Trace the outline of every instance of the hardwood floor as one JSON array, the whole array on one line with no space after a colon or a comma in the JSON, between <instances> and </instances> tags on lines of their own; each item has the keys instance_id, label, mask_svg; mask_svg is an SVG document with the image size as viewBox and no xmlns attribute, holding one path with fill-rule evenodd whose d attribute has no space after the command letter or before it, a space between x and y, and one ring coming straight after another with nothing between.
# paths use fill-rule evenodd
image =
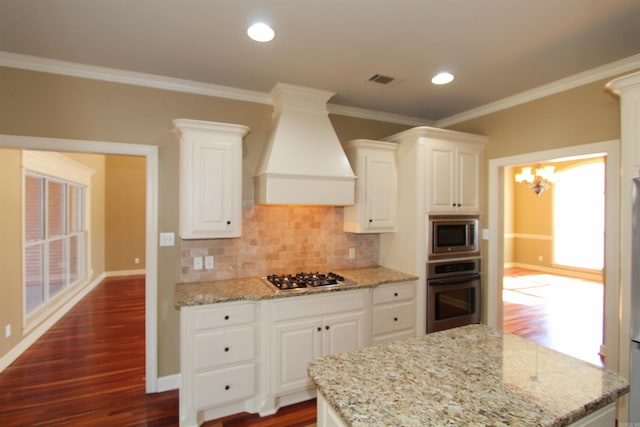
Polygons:
<instances>
[{"instance_id":1,"label":"hardwood floor","mask_svg":"<svg viewBox=\"0 0 640 427\"><path fill-rule=\"evenodd\" d=\"M521 269L510 269L505 271L503 295L504 307L504 330L599 366L603 366L603 362L599 354L603 333L603 287L602 283Z\"/></svg>"},{"instance_id":2,"label":"hardwood floor","mask_svg":"<svg viewBox=\"0 0 640 427\"><path fill-rule=\"evenodd\" d=\"M0 426L178 426L178 390L145 395L144 286L144 276L106 279L12 364L0 374ZM575 292L575 286L565 284L564 288L538 282L505 284L505 329L551 347L563 344L592 358L592 363L600 362L595 348L582 349L581 342L594 341L576 333L573 327L557 328L555 319L568 317L572 322L585 322L580 312L590 312L591 320L586 329L596 342L601 331L602 314L597 315L597 296L602 284L578 288L583 292ZM316 418L315 400L283 408L275 415L267 417L243 413L204 423L205 427L265 427L269 426L300 427L314 425ZM564 295L572 299L555 305L545 304L542 297L549 294Z\"/></svg>"},{"instance_id":3,"label":"hardwood floor","mask_svg":"<svg viewBox=\"0 0 640 427\"><path fill-rule=\"evenodd\" d=\"M178 390L145 395L145 365L144 275L121 278L109 278L102 282L15 361L0 374L0 426L178 426ZM280 410L275 416L261 418L255 415L240 414L206 423L207 427L274 426L300 427L315 423L316 413L314 400Z\"/></svg>"}]
</instances>

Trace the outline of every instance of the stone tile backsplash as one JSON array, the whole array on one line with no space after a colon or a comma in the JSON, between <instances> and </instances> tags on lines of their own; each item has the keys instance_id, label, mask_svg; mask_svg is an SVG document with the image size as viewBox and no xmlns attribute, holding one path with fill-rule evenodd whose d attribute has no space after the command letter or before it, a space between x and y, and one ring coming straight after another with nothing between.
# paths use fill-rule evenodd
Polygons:
<instances>
[{"instance_id":1,"label":"stone tile backsplash","mask_svg":"<svg viewBox=\"0 0 640 427\"><path fill-rule=\"evenodd\" d=\"M246 277L259 277L274 273L294 273L304 271L317 271L324 272L337 269L368 267L378 265L379 247L379 236L375 234L356 234L342 232L343 208L339 207L304 206L272 206L254 205L252 201L243 201L243 225L241 238L196 240L182 240L181 282L194 282ZM213 255L215 265L213 270L193 270L193 257ZM356 259L348 259L348 248L355 248Z\"/></svg>"}]
</instances>

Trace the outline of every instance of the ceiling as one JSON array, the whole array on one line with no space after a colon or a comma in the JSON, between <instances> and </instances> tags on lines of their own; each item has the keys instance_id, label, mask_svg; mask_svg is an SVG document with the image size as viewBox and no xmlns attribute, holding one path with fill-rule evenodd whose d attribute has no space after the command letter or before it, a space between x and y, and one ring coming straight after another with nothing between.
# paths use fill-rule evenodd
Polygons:
<instances>
[{"instance_id":1,"label":"ceiling","mask_svg":"<svg viewBox=\"0 0 640 427\"><path fill-rule=\"evenodd\" d=\"M22 54L269 93L276 81L336 92L330 103L433 121L440 120L579 73L640 54L640 0L146 0L0 0L0 51ZM273 26L277 37L269 43L254 42L246 36L246 28L255 21L263 21ZM431 76L446 69L457 77L450 85L435 86L430 83ZM397 79L387 86L367 80L377 73Z\"/></svg>"}]
</instances>

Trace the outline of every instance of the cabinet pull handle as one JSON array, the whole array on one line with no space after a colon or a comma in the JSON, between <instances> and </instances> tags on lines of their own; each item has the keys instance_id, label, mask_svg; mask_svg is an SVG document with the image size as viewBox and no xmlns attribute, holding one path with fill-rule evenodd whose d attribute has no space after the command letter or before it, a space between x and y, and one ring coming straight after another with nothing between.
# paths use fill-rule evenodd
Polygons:
<instances>
[{"instance_id":1,"label":"cabinet pull handle","mask_svg":"<svg viewBox=\"0 0 640 427\"><path fill-rule=\"evenodd\" d=\"M228 225L232 224L230 223L232 222L228 220L226 223Z\"/></svg>"},{"instance_id":2,"label":"cabinet pull handle","mask_svg":"<svg viewBox=\"0 0 640 427\"><path fill-rule=\"evenodd\" d=\"M330 328L330 326L328 325L324 327L326 328L324 329L329 330Z\"/></svg>"},{"instance_id":3,"label":"cabinet pull handle","mask_svg":"<svg viewBox=\"0 0 640 427\"><path fill-rule=\"evenodd\" d=\"M230 348L229 347L225 347L224 350L225 352L229 352Z\"/></svg>"},{"instance_id":4,"label":"cabinet pull handle","mask_svg":"<svg viewBox=\"0 0 640 427\"><path fill-rule=\"evenodd\" d=\"M224 389L227 390L231 389L230 388L230 385L225 385Z\"/></svg>"},{"instance_id":5,"label":"cabinet pull handle","mask_svg":"<svg viewBox=\"0 0 640 427\"><path fill-rule=\"evenodd\" d=\"M230 316L229 315L225 315L224 318L224 320L229 320Z\"/></svg>"},{"instance_id":6,"label":"cabinet pull handle","mask_svg":"<svg viewBox=\"0 0 640 427\"><path fill-rule=\"evenodd\" d=\"M396 321L398 321L398 317L394 317L394 321L398 322Z\"/></svg>"}]
</instances>

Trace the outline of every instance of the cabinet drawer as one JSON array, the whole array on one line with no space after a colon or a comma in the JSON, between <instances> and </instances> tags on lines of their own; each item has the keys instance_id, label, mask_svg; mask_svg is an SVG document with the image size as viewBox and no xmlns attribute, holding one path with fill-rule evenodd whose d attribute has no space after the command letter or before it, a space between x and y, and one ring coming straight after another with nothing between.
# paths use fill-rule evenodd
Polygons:
<instances>
[{"instance_id":1,"label":"cabinet drawer","mask_svg":"<svg viewBox=\"0 0 640 427\"><path fill-rule=\"evenodd\" d=\"M413 302L406 302L408 303L396 304L373 308L373 336L404 329L413 328L415 323L415 311Z\"/></svg>"},{"instance_id":2,"label":"cabinet drawer","mask_svg":"<svg viewBox=\"0 0 640 427\"><path fill-rule=\"evenodd\" d=\"M379 304L413 299L415 295L415 284L413 283L408 283L392 285L385 285L374 289L373 294L373 304Z\"/></svg>"},{"instance_id":3,"label":"cabinet drawer","mask_svg":"<svg viewBox=\"0 0 640 427\"><path fill-rule=\"evenodd\" d=\"M250 303L248 304L223 304L219 306L198 310L195 315L195 331L213 328L219 328L238 325L255 322L256 315L255 304Z\"/></svg>"},{"instance_id":4,"label":"cabinet drawer","mask_svg":"<svg viewBox=\"0 0 640 427\"><path fill-rule=\"evenodd\" d=\"M366 301L367 291L349 291L337 292L330 295L324 294L309 296L302 296L273 301L272 310L272 320L277 321L293 319L298 319L310 317L319 317L331 314L359 310L363 310L366 305Z\"/></svg>"},{"instance_id":5,"label":"cabinet drawer","mask_svg":"<svg viewBox=\"0 0 640 427\"><path fill-rule=\"evenodd\" d=\"M197 374L195 380L196 402L196 409L202 409L253 396L255 393L255 364L250 364L241 366Z\"/></svg>"},{"instance_id":6,"label":"cabinet drawer","mask_svg":"<svg viewBox=\"0 0 640 427\"><path fill-rule=\"evenodd\" d=\"M256 338L255 326L251 325L246 327L235 328L228 330L201 333L196 336L195 351L195 369L198 370L223 366L228 364L251 360L255 358Z\"/></svg>"}]
</instances>

